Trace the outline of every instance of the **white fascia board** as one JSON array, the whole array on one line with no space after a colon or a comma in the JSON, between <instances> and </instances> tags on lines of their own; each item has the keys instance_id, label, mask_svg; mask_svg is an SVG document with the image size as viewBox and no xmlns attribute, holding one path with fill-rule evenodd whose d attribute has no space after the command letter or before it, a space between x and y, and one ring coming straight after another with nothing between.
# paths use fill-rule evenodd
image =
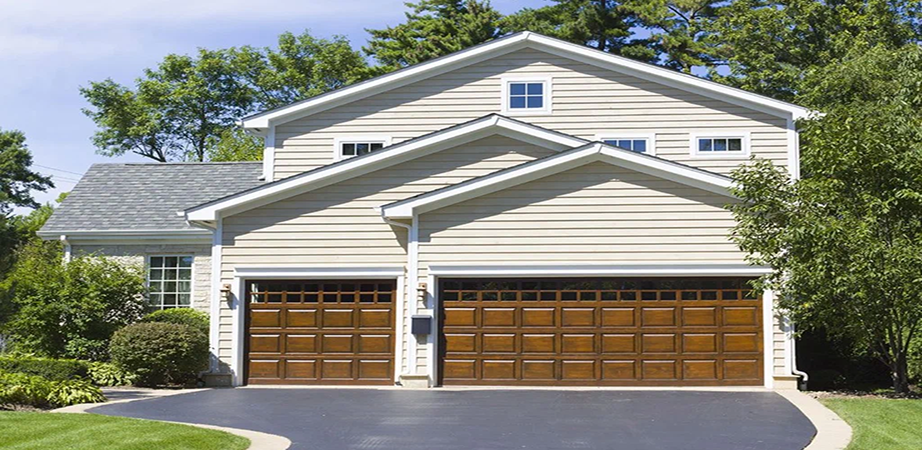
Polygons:
<instances>
[{"instance_id":1,"label":"white fascia board","mask_svg":"<svg viewBox=\"0 0 922 450\"><path fill-rule=\"evenodd\" d=\"M412 153L425 149L434 150L455 146L493 134L501 134L559 151L585 144L584 140L556 132L529 125L493 114L455 128L368 154L360 158L351 158L309 173L305 176L297 176L218 201L192 208L180 213L190 222L214 221L220 211L224 216L231 215L264 204L347 179L355 176L402 162L408 159Z\"/></svg>"},{"instance_id":2,"label":"white fascia board","mask_svg":"<svg viewBox=\"0 0 922 450\"><path fill-rule=\"evenodd\" d=\"M698 170L664 160L598 143L594 143L583 148L533 162L505 171L500 172L417 197L381 207L382 216L389 219L405 219L467 200L515 186L578 167L594 161L602 161L618 166L670 180L723 195L732 197L728 190L732 184L732 179Z\"/></svg>"},{"instance_id":3,"label":"white fascia board","mask_svg":"<svg viewBox=\"0 0 922 450\"><path fill-rule=\"evenodd\" d=\"M269 127L270 123L279 124L345 103L353 101L433 76L439 73L472 64L486 58L513 51L524 43L531 33L523 32L482 45L473 47L441 58L411 66L399 71L334 91L316 98L245 118L239 122L246 129L254 128L259 129Z\"/></svg>"},{"instance_id":4,"label":"white fascia board","mask_svg":"<svg viewBox=\"0 0 922 450\"><path fill-rule=\"evenodd\" d=\"M333 278L337 279L382 278L405 276L405 268L401 266L344 266L326 267L322 266L314 267L266 267L254 266L252 267L238 267L234 269L234 276L240 278L293 279L328 279Z\"/></svg>"},{"instance_id":5,"label":"white fascia board","mask_svg":"<svg viewBox=\"0 0 922 450\"><path fill-rule=\"evenodd\" d=\"M621 265L553 265L531 264L496 265L429 265L428 273L435 276L474 277L519 277L544 276L548 277L581 276L759 276L772 272L769 267L740 264L705 264L692 262L688 263Z\"/></svg>"},{"instance_id":6,"label":"white fascia board","mask_svg":"<svg viewBox=\"0 0 922 450\"><path fill-rule=\"evenodd\" d=\"M810 109L749 92L664 68L599 51L580 45L563 41L537 34L531 33L527 39L530 44L538 44L537 48L562 57L579 59L588 63L612 70L646 79L655 78L654 82L685 90L759 110L783 118L791 117L795 120L809 116L812 112Z\"/></svg>"}]
</instances>

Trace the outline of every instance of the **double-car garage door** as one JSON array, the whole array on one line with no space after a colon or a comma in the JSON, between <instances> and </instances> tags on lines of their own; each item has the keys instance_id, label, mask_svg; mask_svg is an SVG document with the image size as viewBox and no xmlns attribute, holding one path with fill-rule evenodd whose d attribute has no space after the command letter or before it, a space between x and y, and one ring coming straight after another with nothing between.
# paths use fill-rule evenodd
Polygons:
<instances>
[{"instance_id":1,"label":"double-car garage door","mask_svg":"<svg viewBox=\"0 0 922 450\"><path fill-rule=\"evenodd\" d=\"M763 384L762 305L742 278L550 278L542 279L445 279L440 281L439 381L445 385L566 385L573 386L620 385L676 386L681 385L759 385ZM396 282L392 280L337 280L275 281L247 281L247 382L253 384L394 384Z\"/></svg>"}]
</instances>

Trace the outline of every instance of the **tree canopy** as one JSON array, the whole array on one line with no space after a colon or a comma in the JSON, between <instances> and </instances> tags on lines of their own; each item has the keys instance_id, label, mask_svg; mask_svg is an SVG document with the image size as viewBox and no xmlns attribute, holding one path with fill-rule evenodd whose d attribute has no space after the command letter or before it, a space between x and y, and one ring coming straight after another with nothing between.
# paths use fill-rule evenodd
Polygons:
<instances>
[{"instance_id":1,"label":"tree canopy","mask_svg":"<svg viewBox=\"0 0 922 450\"><path fill-rule=\"evenodd\" d=\"M922 76L922 49L912 44L895 51L880 45L870 48L856 48L836 65L814 71L807 77L811 87L802 97L823 108L824 116L803 122L802 180L791 180L786 171L760 159L735 171L736 193L743 201L732 206L738 223L732 236L749 257L751 263L773 267L773 273L761 279L762 285L780 293L780 305L802 326L822 328L833 335L847 336L861 348L869 349L890 367L895 391L908 391L907 362L910 344L922 328L922 222Z\"/></svg>"}]
</instances>

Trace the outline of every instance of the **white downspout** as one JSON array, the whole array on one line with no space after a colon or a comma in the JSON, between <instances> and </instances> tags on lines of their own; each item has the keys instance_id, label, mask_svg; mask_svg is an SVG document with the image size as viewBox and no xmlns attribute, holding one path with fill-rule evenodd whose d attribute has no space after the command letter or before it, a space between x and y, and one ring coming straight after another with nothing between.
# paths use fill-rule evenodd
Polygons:
<instances>
[{"instance_id":1,"label":"white downspout","mask_svg":"<svg viewBox=\"0 0 922 450\"><path fill-rule=\"evenodd\" d=\"M417 286L418 271L416 262L418 246L415 244L416 236L416 221L414 216L412 226L386 218L382 214L382 218L387 224L406 229L408 238L407 247L407 285L404 291L404 299L409 316L415 315L417 298L412 294L416 292ZM400 337L402 343L406 338L407 364L407 373L415 373L416 359L416 352L415 337L407 338L407 336ZM407 314L400 314L404 322L397 325L403 334L404 324L407 320ZM398 355L398 364L402 364L402 355ZM400 345L401 354L404 346ZM375 209L380 211L380 207Z\"/></svg>"},{"instance_id":2,"label":"white downspout","mask_svg":"<svg viewBox=\"0 0 922 450\"><path fill-rule=\"evenodd\" d=\"M67 236L62 234L60 237L60 241L64 244L63 252L64 250L63 257L63 262L66 263L70 262L72 258L72 247L68 240L67 241Z\"/></svg>"},{"instance_id":3,"label":"white downspout","mask_svg":"<svg viewBox=\"0 0 922 450\"><path fill-rule=\"evenodd\" d=\"M794 335L795 329L793 322L789 322L789 333L790 347L789 355L791 362L791 373L798 376L802 377L804 383L808 382L810 376L805 372L798 370L797 366L796 353L796 343L794 339Z\"/></svg>"}]
</instances>

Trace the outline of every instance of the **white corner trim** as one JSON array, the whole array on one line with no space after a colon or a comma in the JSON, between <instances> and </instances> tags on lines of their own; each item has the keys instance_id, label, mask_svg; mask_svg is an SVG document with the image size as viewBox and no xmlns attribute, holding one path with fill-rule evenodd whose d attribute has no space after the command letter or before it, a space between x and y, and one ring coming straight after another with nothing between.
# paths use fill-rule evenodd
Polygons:
<instances>
[{"instance_id":1,"label":"white corner trim","mask_svg":"<svg viewBox=\"0 0 922 450\"><path fill-rule=\"evenodd\" d=\"M210 371L215 374L218 371L220 358L220 317L221 305L223 301L221 297L221 286L222 252L223 226L222 220L218 218L213 236L211 255L212 268L211 277L211 284L209 309L210 313L209 332L209 339L211 352Z\"/></svg>"},{"instance_id":2,"label":"white corner trim","mask_svg":"<svg viewBox=\"0 0 922 450\"><path fill-rule=\"evenodd\" d=\"M552 114L553 108L553 77L550 75L524 75L518 76L511 74L501 77L501 113L511 116L523 116L546 115ZM542 104L542 108L510 108L509 101L510 99L509 84L518 82L527 83L535 83L539 82L543 84Z\"/></svg>"},{"instance_id":3,"label":"white corner trim","mask_svg":"<svg viewBox=\"0 0 922 450\"><path fill-rule=\"evenodd\" d=\"M62 234L60 236L60 240L63 245L63 262L66 263L70 262L72 258L72 247L66 235Z\"/></svg>"},{"instance_id":4,"label":"white corner trim","mask_svg":"<svg viewBox=\"0 0 922 450\"><path fill-rule=\"evenodd\" d=\"M774 336L774 329L773 331L775 312L775 296L774 292L770 290L766 290L763 294L762 299L763 342L763 366L764 386L768 389L773 389L774 379L774 353L773 348Z\"/></svg>"},{"instance_id":5,"label":"white corner trim","mask_svg":"<svg viewBox=\"0 0 922 450\"><path fill-rule=\"evenodd\" d=\"M263 129L339 105L363 98L436 75L440 73L523 48L532 48L652 81L665 85L758 110L779 117L797 119L811 115L809 109L660 67L640 62L526 31L514 34L480 45L360 83L339 89L314 98L244 118L240 122L245 129Z\"/></svg>"},{"instance_id":6,"label":"white corner trim","mask_svg":"<svg viewBox=\"0 0 922 450\"><path fill-rule=\"evenodd\" d=\"M225 199L203 204L186 210L184 214L187 221L205 222L214 220L219 211L225 216L243 211L262 202L280 199L372 171L387 167L414 157L414 154L438 146L460 145L466 142L500 132L517 134L540 140L549 149L560 151L585 144L584 140L493 114L482 118L429 135L403 142L358 158L351 158L293 177L264 185L260 187Z\"/></svg>"},{"instance_id":7,"label":"white corner trim","mask_svg":"<svg viewBox=\"0 0 922 450\"><path fill-rule=\"evenodd\" d=\"M366 135L359 134L355 135L346 135L334 138L334 145L332 150L333 154L333 162L338 161L354 157L355 156L343 156L342 154L341 147L343 143L368 143L366 142L375 143L379 142L383 144L383 147L387 147L391 145L392 137L385 135Z\"/></svg>"},{"instance_id":8,"label":"white corner trim","mask_svg":"<svg viewBox=\"0 0 922 450\"><path fill-rule=\"evenodd\" d=\"M435 276L495 277L566 276L756 276L770 273L771 269L766 267L734 264L671 263L666 264L610 265L544 265L540 264L506 265L429 265L428 274Z\"/></svg>"},{"instance_id":9,"label":"white corner trim","mask_svg":"<svg viewBox=\"0 0 922 450\"><path fill-rule=\"evenodd\" d=\"M786 122L787 134L788 158L788 167L792 180L796 180L800 178L800 136L799 132L796 128L796 122L792 119L788 119Z\"/></svg>"},{"instance_id":10,"label":"white corner trim","mask_svg":"<svg viewBox=\"0 0 922 450\"><path fill-rule=\"evenodd\" d=\"M647 139L647 151L642 153L652 156L656 155L656 132L620 132L615 129L609 132L595 135L594 141L603 142L607 140L619 139L623 138L630 139Z\"/></svg>"},{"instance_id":11,"label":"white corner trim","mask_svg":"<svg viewBox=\"0 0 922 450\"><path fill-rule=\"evenodd\" d=\"M263 167L263 171L262 178L265 180L270 182L274 180L275 148L275 126L270 126L267 134L264 138Z\"/></svg>"},{"instance_id":12,"label":"white corner trim","mask_svg":"<svg viewBox=\"0 0 922 450\"><path fill-rule=\"evenodd\" d=\"M729 178L660 159L599 143L593 143L573 150L501 171L404 200L381 206L382 216L386 218L407 218L457 203L575 168L596 161L602 161L629 169L678 182L722 195L732 197L729 192L732 182Z\"/></svg>"},{"instance_id":13,"label":"white corner trim","mask_svg":"<svg viewBox=\"0 0 922 450\"><path fill-rule=\"evenodd\" d=\"M751 153L751 133L748 131L739 131L722 130L718 131L707 131L693 132L689 134L690 138L689 145L690 156L694 158L707 159L748 159ZM738 139L742 139L742 151L723 151L701 152L698 149L698 139L703 138L717 138Z\"/></svg>"}]
</instances>

